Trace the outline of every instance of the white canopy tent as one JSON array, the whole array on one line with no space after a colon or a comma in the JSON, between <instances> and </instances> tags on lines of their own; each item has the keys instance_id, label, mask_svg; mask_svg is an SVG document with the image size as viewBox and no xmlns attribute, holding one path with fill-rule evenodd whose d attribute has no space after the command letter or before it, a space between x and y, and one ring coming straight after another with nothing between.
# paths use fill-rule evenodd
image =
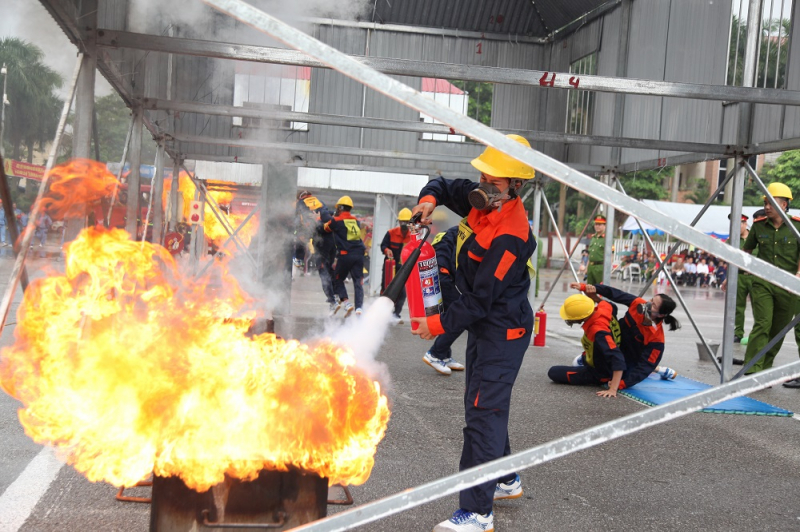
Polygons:
<instances>
[{"instance_id":1,"label":"white canopy tent","mask_svg":"<svg viewBox=\"0 0 800 532\"><path fill-rule=\"evenodd\" d=\"M723 240L727 239L729 235L729 222L728 217L731 207L723 205L714 205L709 207L695 226L698 230ZM659 210L665 214L689 224L702 209L702 205L682 203L676 203L652 200L641 200L645 204ZM629 216L620 229L634 233L640 232L634 217ZM742 213L749 217L748 225L752 224L753 215L762 206L742 206ZM651 234L657 230L652 226L642 222L642 226ZM790 215L799 216L800 211L790 208Z\"/></svg>"}]
</instances>

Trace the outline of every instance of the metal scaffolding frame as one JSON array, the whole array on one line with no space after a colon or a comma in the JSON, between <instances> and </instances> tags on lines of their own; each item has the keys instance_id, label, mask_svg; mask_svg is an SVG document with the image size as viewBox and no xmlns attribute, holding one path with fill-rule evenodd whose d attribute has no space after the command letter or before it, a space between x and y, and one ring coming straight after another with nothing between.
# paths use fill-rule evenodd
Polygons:
<instances>
[{"instance_id":1,"label":"metal scaffolding frame","mask_svg":"<svg viewBox=\"0 0 800 532\"><path fill-rule=\"evenodd\" d=\"M411 66L400 61L363 58L360 63L239 0L204 0L210 5L304 52L270 51L264 48L186 40L179 43L173 37L139 36L124 32L97 31L97 45L108 47L124 46L141 49L270 62L293 61L285 64L305 64L335 69L404 104L426 114L479 141L536 168L548 176L622 212L644 220L680 239L705 249L726 260L733 267L731 280L735 289L737 266L795 294L800 294L800 279L737 249L738 235L734 230L739 217L731 217L732 246L728 246L621 193L562 163L508 139L498 132L426 98L416 91L373 69L387 73L443 77L538 86L541 72L459 65L443 73L440 64L416 64L418 74L411 74ZM642 411L435 481L303 526L296 530L343 530L403 511L526 467L530 467L685 415L720 401L746 394L800 375L800 361L735 380L671 403ZM742 102L739 136L736 147L726 147L726 153L738 154L741 167L734 180L734 200L732 214L739 213L745 171L763 185L742 156L748 153L753 103L800 105L800 92L751 88L755 60L755 32L748 32L745 65L745 88L722 87L589 76L581 78L581 89L626 94L642 94ZM21 250L0 308L1 331L23 266L32 231L29 224L24 233ZM57 149L82 62L82 53L78 59L72 91L66 103L52 151ZM800 138L760 145L799 147ZM48 179L45 175L32 214L34 218ZM684 154L668 160L692 160L705 154ZM534 190L537 214L542 196L541 185ZM563 76L552 87L572 90ZM176 171L183 158L176 151L173 155ZM757 12L758 0L750 0L750 12ZM750 17L749 25L756 29L759 17ZM730 290L726 299L726 317L731 305ZM147 128L155 133L155 125L144 119ZM173 196L177 188L177 171L173 181ZM235 242L235 233L221 220ZM103 64L104 69L113 70L113 65ZM538 215L533 228L538 231ZM52 152L47 169L52 167Z\"/></svg>"},{"instance_id":2,"label":"metal scaffolding frame","mask_svg":"<svg viewBox=\"0 0 800 532\"><path fill-rule=\"evenodd\" d=\"M332 67L374 89L438 120L541 171L554 179L577 189L630 215L641 218L678 237L706 249L728 261L759 276L773 278L776 284L795 294L800 294L800 280L775 267L719 242L708 236L628 197L617 191L571 169L566 165L528 148L477 122L426 98L416 91L358 62L239 0L205 0L213 7L254 27L295 48L303 51ZM542 445L438 480L301 527L297 530L344 530L379 519L462 490L520 469L532 466L690 413L721 400L745 394L800 375L799 361L746 378L730 382L671 403L630 415Z\"/></svg>"}]
</instances>

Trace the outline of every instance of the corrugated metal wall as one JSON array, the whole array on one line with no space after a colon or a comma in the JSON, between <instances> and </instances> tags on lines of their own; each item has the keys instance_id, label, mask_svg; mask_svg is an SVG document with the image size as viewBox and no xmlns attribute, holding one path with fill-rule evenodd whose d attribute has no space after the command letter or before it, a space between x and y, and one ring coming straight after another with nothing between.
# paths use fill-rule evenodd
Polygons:
<instances>
[{"instance_id":1,"label":"corrugated metal wall","mask_svg":"<svg viewBox=\"0 0 800 532\"><path fill-rule=\"evenodd\" d=\"M727 59L727 37L730 24L730 2L689 2L654 0L632 1L630 24L627 69L627 78L707 84L723 84ZM622 137L690 141L720 143L723 106L720 101L711 101L625 95L624 100ZM621 10L617 9L601 18L602 36L598 50L598 76L615 76L617 70ZM597 93L593 120L593 135L612 135L615 106L614 94ZM568 161L596 164L610 164L611 149L570 146ZM622 149L621 163L665 157L673 152ZM587 25L567 40L576 40L584 33L594 33L594 28ZM593 41L587 36L584 41L589 44Z\"/></svg>"},{"instance_id":2,"label":"corrugated metal wall","mask_svg":"<svg viewBox=\"0 0 800 532\"><path fill-rule=\"evenodd\" d=\"M616 76L618 66L622 8L616 8L557 42L546 45L435 35L425 35L324 25L312 28L313 36L345 53L425 61L569 72L570 63L597 51L597 75ZM731 1L691 2L676 0L637 0L631 3L627 72L629 78L723 85L727 58L727 38L730 26ZM615 113L622 112L623 137L706 142L733 142L738 118L737 105L723 108L722 102L626 95L622 109L615 109L615 94L596 93L591 135L612 136ZM333 146L474 157L483 149L476 144L420 140L420 134L311 124L308 131L281 132L265 139ZM418 121L420 114L332 70L312 69L309 112ZM567 91L525 86L495 85L491 125L499 129L565 131ZM176 99L233 105L234 62L176 55L174 67ZM138 70L146 70L146 97L166 97L166 54L106 50L102 51L132 87ZM754 142L800 136L800 114L796 108L760 105L756 109ZM230 118L183 113L176 122L178 134L234 138L252 136L255 132L234 128ZM352 155L308 154L309 161L417 168L429 172L471 172L468 164L397 161ZM538 143L535 147L554 157L577 163L600 165L617 164L611 160L612 148ZM128 0L102 0L99 15L101 28L126 29ZM201 144L179 146L182 152L216 156L253 155L253 151ZM787 76L789 89L800 90L800 40L793 37L790 44L790 63ZM666 151L622 149L620 163L663 158ZM265 45L269 39L239 25L234 27L244 41ZM420 90L420 78L398 77L400 81ZM219 25L220 36L230 36L230 21ZM163 113L151 113L152 120L165 120ZM178 36L208 38L208 34Z\"/></svg>"}]
</instances>

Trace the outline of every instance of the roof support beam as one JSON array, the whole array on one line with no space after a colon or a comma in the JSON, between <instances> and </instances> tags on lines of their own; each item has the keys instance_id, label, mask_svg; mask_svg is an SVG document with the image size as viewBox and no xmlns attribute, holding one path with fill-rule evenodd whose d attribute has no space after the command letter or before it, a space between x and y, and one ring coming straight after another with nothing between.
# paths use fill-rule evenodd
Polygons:
<instances>
[{"instance_id":1,"label":"roof support beam","mask_svg":"<svg viewBox=\"0 0 800 532\"><path fill-rule=\"evenodd\" d=\"M454 174L463 172L443 170L429 164L432 163L444 163L469 165L474 156L461 156L441 154L411 153L386 150L363 149L352 147L322 146L294 143L271 142L247 139L231 139L202 136L176 135L173 140L182 143L193 143L249 149L284 151L292 153L300 152L383 158L418 161L423 164L428 164L429 168L408 168L380 167L382 171L415 173L419 174L444 173L450 176ZM331 168L359 170L365 170L377 168L358 164L309 163L293 164L287 161L288 165L314 167L313 164L320 164L322 168ZM248 162L245 158L235 155L218 157L210 155L190 155L181 153L181 157L205 160L226 160L232 162ZM574 169L585 172L591 172L600 171L602 167L590 165L569 165ZM173 143L172 153L177 152ZM475 147L480 148L480 144Z\"/></svg>"},{"instance_id":2,"label":"roof support beam","mask_svg":"<svg viewBox=\"0 0 800 532\"><path fill-rule=\"evenodd\" d=\"M275 109L262 109L182 101L173 101L157 99L144 99L143 104L144 109L173 111L211 115L254 118L281 121L302 122L338 126L438 134L452 134L448 125L441 124L338 115L305 113ZM668 151L680 151L704 153L715 153L734 156L736 149L730 145L633 138L620 138L590 135L579 135L542 131L502 129L503 132L520 134L532 142L557 142L597 146L612 146L635 149L656 149Z\"/></svg>"},{"instance_id":3,"label":"roof support beam","mask_svg":"<svg viewBox=\"0 0 800 532\"><path fill-rule=\"evenodd\" d=\"M385 74L438 78L542 87L695 99L791 105L800 105L800 91L695 84L598 76L572 76L568 73L557 73L533 70L504 68L359 56L351 56L362 64ZM324 64L299 51L258 46L162 36L99 29L96 43L98 47L125 48L246 61L324 68L329 68Z\"/></svg>"},{"instance_id":4,"label":"roof support beam","mask_svg":"<svg viewBox=\"0 0 800 532\"><path fill-rule=\"evenodd\" d=\"M402 160L423 161L433 161L445 163L468 164L475 156L462 156L439 154L411 153L391 150L364 149L355 147L339 146L322 146L298 143L271 142L248 139L230 139L206 136L180 135L174 135L173 140L183 143L192 143L252 149L283 151L294 153L298 152L370 157L386 158ZM477 152L481 148L480 144L475 146Z\"/></svg>"}]
</instances>

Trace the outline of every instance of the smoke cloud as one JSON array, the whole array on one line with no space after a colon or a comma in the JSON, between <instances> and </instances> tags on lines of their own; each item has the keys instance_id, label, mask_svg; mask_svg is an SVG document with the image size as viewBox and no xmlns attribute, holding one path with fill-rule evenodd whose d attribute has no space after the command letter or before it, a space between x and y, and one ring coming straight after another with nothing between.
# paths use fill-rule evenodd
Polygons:
<instances>
[{"instance_id":1,"label":"smoke cloud","mask_svg":"<svg viewBox=\"0 0 800 532\"><path fill-rule=\"evenodd\" d=\"M30 42L43 50L45 56L43 62L62 76L65 81L64 86L56 93L63 99L68 91L66 86L72 75L76 61L77 49L69 40L55 21L44 8L39 1L0 0L0 11L3 15L0 19L0 38L15 37ZM112 90L110 86L101 75L97 75L97 82L96 89L98 96L110 94Z\"/></svg>"}]
</instances>

